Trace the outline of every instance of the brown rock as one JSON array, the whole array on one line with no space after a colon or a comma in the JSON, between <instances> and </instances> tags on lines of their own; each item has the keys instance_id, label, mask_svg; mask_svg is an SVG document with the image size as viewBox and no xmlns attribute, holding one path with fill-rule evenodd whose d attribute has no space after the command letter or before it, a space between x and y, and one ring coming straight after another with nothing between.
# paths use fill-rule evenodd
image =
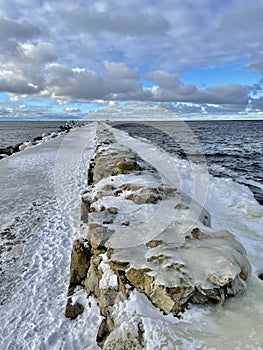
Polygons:
<instances>
[{"instance_id":1,"label":"brown rock","mask_svg":"<svg viewBox=\"0 0 263 350\"><path fill-rule=\"evenodd\" d=\"M81 242L80 240L76 240L73 244L73 247L71 255L70 276L70 286L73 286L81 284L82 280L84 280L86 276L88 268L89 268L91 253L89 245L85 241Z\"/></svg>"},{"instance_id":2,"label":"brown rock","mask_svg":"<svg viewBox=\"0 0 263 350\"><path fill-rule=\"evenodd\" d=\"M146 273L151 271L151 270L147 268L139 269L131 268L125 274L130 283L141 292L143 292L147 295L151 294L151 293L153 289L153 285L154 278Z\"/></svg>"},{"instance_id":3,"label":"brown rock","mask_svg":"<svg viewBox=\"0 0 263 350\"><path fill-rule=\"evenodd\" d=\"M143 188L143 186L134 184L124 184L120 186L123 190L130 191L136 191L142 188Z\"/></svg>"},{"instance_id":4,"label":"brown rock","mask_svg":"<svg viewBox=\"0 0 263 350\"><path fill-rule=\"evenodd\" d=\"M89 271L88 269L86 280L85 278L84 285L85 289L88 295L92 294L98 297L100 295L99 280L101 279L102 275L101 270L98 269L98 265L99 265L102 259L100 256L98 256L94 255L91 259L90 264Z\"/></svg>"},{"instance_id":5,"label":"brown rock","mask_svg":"<svg viewBox=\"0 0 263 350\"><path fill-rule=\"evenodd\" d=\"M129 161L124 161L123 162L119 162L116 164L117 165L115 166L121 170L131 170L135 167L136 163L137 162Z\"/></svg>"},{"instance_id":6,"label":"brown rock","mask_svg":"<svg viewBox=\"0 0 263 350\"><path fill-rule=\"evenodd\" d=\"M107 191L105 192L112 191L114 190L114 187L112 185L108 184L104 185L101 189L103 191Z\"/></svg>"},{"instance_id":7,"label":"brown rock","mask_svg":"<svg viewBox=\"0 0 263 350\"><path fill-rule=\"evenodd\" d=\"M152 240L148 242L147 241L146 246L150 248L154 248L164 243L162 240Z\"/></svg>"},{"instance_id":8,"label":"brown rock","mask_svg":"<svg viewBox=\"0 0 263 350\"><path fill-rule=\"evenodd\" d=\"M108 325L107 324L107 320L105 319L103 319L99 327L96 339L97 343L100 344L104 342L109 333Z\"/></svg>"},{"instance_id":9,"label":"brown rock","mask_svg":"<svg viewBox=\"0 0 263 350\"><path fill-rule=\"evenodd\" d=\"M108 226L104 226L96 223L90 223L89 226L88 238L91 245L93 249L97 249L99 246L103 247L106 245L105 244L109 238L114 232L114 230L111 230L106 227Z\"/></svg>"},{"instance_id":10,"label":"brown rock","mask_svg":"<svg viewBox=\"0 0 263 350\"><path fill-rule=\"evenodd\" d=\"M84 306L82 304L78 303L72 304L72 300L73 299L69 298L67 303L65 313L65 317L72 319L76 319L84 310Z\"/></svg>"}]
</instances>

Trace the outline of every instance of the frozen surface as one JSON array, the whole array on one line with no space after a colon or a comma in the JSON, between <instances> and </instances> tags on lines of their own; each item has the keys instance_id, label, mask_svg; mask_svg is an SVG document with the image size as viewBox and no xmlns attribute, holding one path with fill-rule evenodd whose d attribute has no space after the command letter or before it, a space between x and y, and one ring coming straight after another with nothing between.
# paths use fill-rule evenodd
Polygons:
<instances>
[{"instance_id":1,"label":"frozen surface","mask_svg":"<svg viewBox=\"0 0 263 350\"><path fill-rule=\"evenodd\" d=\"M164 173L163 178L193 198L199 200L210 213L212 221L212 228L229 230L244 246L252 266L253 272L248 282L248 290L244 296L230 299L223 305L199 307L193 306L183 315L181 320L177 321L155 315L155 317L149 315L150 304L146 307L148 300L138 293L134 296L139 304L144 305L139 312L141 316L147 319L145 332L149 335L146 349L241 349L263 349L263 282L257 278L257 274L263 271L263 235L262 231L263 223L263 208L256 202L251 191L243 185L238 184L229 179L215 178L208 174L205 164L197 164L173 157L171 157L157 147L141 140L131 138L125 133L115 131L115 137L143 156L159 169L163 169ZM132 301L128 301L124 311L131 323L132 318L129 312L134 306ZM120 303L119 307L122 311L124 306ZM120 310L120 320L124 316Z\"/></svg>"},{"instance_id":2,"label":"frozen surface","mask_svg":"<svg viewBox=\"0 0 263 350\"><path fill-rule=\"evenodd\" d=\"M94 350L99 349L94 340L101 320L96 303L92 298L87 299L85 293L80 290L74 294L74 300L86 305L85 312L73 321L63 318L67 295L70 255L73 241L76 237L79 220L80 195L85 183L84 179L86 163L93 152L96 123L73 131L65 138L60 137L44 144L21 152L1 161L0 167L1 175L0 191L1 211L1 242L3 250L1 254L0 307L1 330L0 335L0 349L35 349ZM263 271L263 228L262 207L254 200L252 193L245 187L230 180L209 176L204 168L160 153L159 149L153 145L128 139L127 134L117 132L126 144L142 153L145 158L163 165L163 176L180 184L181 189L197 199L203 198L203 202L211 215L213 228L230 230L245 247L253 269L245 296L229 299L224 305L197 307L192 307L179 319L164 315L151 305L144 295L134 292L129 300L119 303L115 311L120 327L115 331L121 333L127 321L131 329L143 319L147 350L173 350L210 349L223 350L263 349L263 282L255 275ZM205 178L206 189L205 193L194 191L194 186L198 186L198 179ZM111 284L116 283L104 260L103 267ZM170 172L169 163L175 171Z\"/></svg>"},{"instance_id":3,"label":"frozen surface","mask_svg":"<svg viewBox=\"0 0 263 350\"><path fill-rule=\"evenodd\" d=\"M1 256L1 272L0 293L1 297L0 316L1 322L0 349L82 349L85 343L85 349L96 349L97 345L93 336L100 321L100 316L94 300L87 299L81 291L78 297L87 306L84 314L74 321L70 321L64 317L65 304L67 300L67 293L70 258L72 243L76 235L76 228L79 224L79 211L81 190L85 184L84 177L87 163L92 155L95 142L96 123L73 131L64 137L59 137L51 141L16 154L1 162L1 187L0 191L2 212L1 217L1 243L3 250Z\"/></svg>"}]
</instances>

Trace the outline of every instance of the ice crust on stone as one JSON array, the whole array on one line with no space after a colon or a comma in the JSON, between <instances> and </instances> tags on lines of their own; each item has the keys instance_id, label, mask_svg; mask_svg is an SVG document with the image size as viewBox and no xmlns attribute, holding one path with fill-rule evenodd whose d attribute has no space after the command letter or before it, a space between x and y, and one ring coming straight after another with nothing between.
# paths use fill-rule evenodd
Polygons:
<instances>
[{"instance_id":1,"label":"ice crust on stone","mask_svg":"<svg viewBox=\"0 0 263 350\"><path fill-rule=\"evenodd\" d=\"M83 196L83 205L88 211L87 227L87 238L93 254L87 276L82 283L89 294L93 295L97 298L102 313L105 317L99 330L99 344L105 349L129 347L139 349L145 348L146 339L143 321L138 321L136 325L128 326L130 320L120 326L126 328L126 340L114 336L119 318L114 316L113 307L129 298L133 290L143 293L155 307L166 314L179 315L186 309L189 303L203 304L210 301L223 303L227 297L243 294L246 288L246 281L252 270L244 248L228 230L216 230L210 227L211 218L207 210L194 199L181 190L180 185L170 173L175 168L173 163L170 168L166 163L166 170L171 175L163 177L159 162L144 160L133 148L133 140L123 143L114 139L110 130L101 128L97 134L98 144L91 175L92 181ZM160 152L154 158L163 159L164 155ZM136 141L136 151L139 146Z\"/></svg>"}]
</instances>

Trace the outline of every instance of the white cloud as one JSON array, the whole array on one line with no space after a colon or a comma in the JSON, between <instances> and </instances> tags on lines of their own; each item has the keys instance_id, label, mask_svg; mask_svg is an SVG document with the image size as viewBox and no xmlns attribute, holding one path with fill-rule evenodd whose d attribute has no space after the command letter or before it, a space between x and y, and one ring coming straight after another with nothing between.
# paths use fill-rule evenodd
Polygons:
<instances>
[{"instance_id":1,"label":"white cloud","mask_svg":"<svg viewBox=\"0 0 263 350\"><path fill-rule=\"evenodd\" d=\"M118 103L117 101L109 101L101 99L98 99L94 101L96 104L101 105L115 106L119 104Z\"/></svg>"},{"instance_id":2,"label":"white cloud","mask_svg":"<svg viewBox=\"0 0 263 350\"><path fill-rule=\"evenodd\" d=\"M80 112L80 109L76 107L65 107L64 110L65 112L70 113L76 113Z\"/></svg>"},{"instance_id":3,"label":"white cloud","mask_svg":"<svg viewBox=\"0 0 263 350\"><path fill-rule=\"evenodd\" d=\"M56 52L55 48L53 44L48 42L38 42L37 44L25 43L21 43L20 46L21 54L32 62L36 64L42 64L47 62L54 61L56 57Z\"/></svg>"},{"instance_id":4,"label":"white cloud","mask_svg":"<svg viewBox=\"0 0 263 350\"><path fill-rule=\"evenodd\" d=\"M17 66L13 64L6 64L4 68L0 68L0 91L21 94L33 94L38 93L41 88L39 85L40 81L39 81L30 74L24 70Z\"/></svg>"}]
</instances>

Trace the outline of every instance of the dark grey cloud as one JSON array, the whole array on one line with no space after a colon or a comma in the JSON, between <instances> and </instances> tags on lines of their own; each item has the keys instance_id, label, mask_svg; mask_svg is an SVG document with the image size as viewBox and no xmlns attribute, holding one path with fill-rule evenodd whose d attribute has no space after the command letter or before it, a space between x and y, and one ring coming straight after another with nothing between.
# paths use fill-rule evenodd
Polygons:
<instances>
[{"instance_id":1,"label":"dark grey cloud","mask_svg":"<svg viewBox=\"0 0 263 350\"><path fill-rule=\"evenodd\" d=\"M126 65L125 63L121 62L110 62L106 61L104 64L106 72L104 79L105 89L105 93L104 99L113 100L143 100L150 99L152 95L149 91L143 89L143 83L140 78L137 70L133 70Z\"/></svg>"},{"instance_id":2,"label":"dark grey cloud","mask_svg":"<svg viewBox=\"0 0 263 350\"><path fill-rule=\"evenodd\" d=\"M105 84L102 77L94 71L87 70L82 68L70 68L62 65L56 64L51 64L46 67L47 80L46 84L47 88L47 94L51 96L70 99L78 99L82 100L89 99L97 99L105 95Z\"/></svg>"},{"instance_id":3,"label":"dark grey cloud","mask_svg":"<svg viewBox=\"0 0 263 350\"><path fill-rule=\"evenodd\" d=\"M139 0L121 2L113 1L109 2L103 1L49 1L41 2L8 0L2 2L1 7L10 15L21 18L20 23L25 22L30 14L30 8L34 7L33 15L30 19L32 26L41 28L41 35L55 43L60 56L60 63L69 63L68 59L72 60L72 66L83 66L87 68L96 69L96 65L105 60L114 61L124 60L128 63L149 70L155 70L160 69L172 72L176 72L183 67L199 68L225 64L243 59L247 61L249 56L254 55L263 49L261 36L263 23L261 16L263 5L259 2L255 2L239 0L221 1L208 0L198 1L165 0L159 3ZM72 49L72 40L75 41L75 50ZM96 55L91 57L93 51Z\"/></svg>"},{"instance_id":4,"label":"dark grey cloud","mask_svg":"<svg viewBox=\"0 0 263 350\"><path fill-rule=\"evenodd\" d=\"M33 72L24 70L12 64L7 64L2 68L0 68L0 92L6 92L20 94L36 94L42 90L42 85L43 81L41 77L35 76Z\"/></svg>"},{"instance_id":5,"label":"dark grey cloud","mask_svg":"<svg viewBox=\"0 0 263 350\"><path fill-rule=\"evenodd\" d=\"M106 73L103 75L93 71L82 68L71 68L57 64L48 64L45 71L47 76L46 89L46 94L55 98L71 100L88 100L97 99L118 100L141 99L147 95L143 90L141 81L137 72L130 69L126 64L106 61L104 64Z\"/></svg>"},{"instance_id":6,"label":"dark grey cloud","mask_svg":"<svg viewBox=\"0 0 263 350\"><path fill-rule=\"evenodd\" d=\"M249 109L251 109L253 111L259 112L263 112L263 97L260 97L256 99L251 99L249 105Z\"/></svg>"},{"instance_id":7,"label":"dark grey cloud","mask_svg":"<svg viewBox=\"0 0 263 350\"><path fill-rule=\"evenodd\" d=\"M40 31L38 27L25 20L20 21L16 21L14 20L0 15L0 44L4 43L4 44L9 40L24 40L29 39L35 36L40 34Z\"/></svg>"},{"instance_id":8,"label":"dark grey cloud","mask_svg":"<svg viewBox=\"0 0 263 350\"><path fill-rule=\"evenodd\" d=\"M212 86L205 89L200 89L198 98L199 102L219 104L247 105L248 101L248 89L238 84L227 84L229 85L224 85Z\"/></svg>"},{"instance_id":9,"label":"dark grey cloud","mask_svg":"<svg viewBox=\"0 0 263 350\"><path fill-rule=\"evenodd\" d=\"M153 100L160 101L174 101L189 102L200 103L223 104L239 104L243 105L248 103L248 88L237 84L232 84L213 86L206 88L197 88L194 84L181 82L177 74L169 74L169 73L162 71L158 71L154 72L150 72L147 76L148 79L157 83L157 85L151 89Z\"/></svg>"},{"instance_id":10,"label":"dark grey cloud","mask_svg":"<svg viewBox=\"0 0 263 350\"><path fill-rule=\"evenodd\" d=\"M68 27L75 32L80 31L88 32L94 34L103 32L104 33L118 33L122 35L130 35L134 36L143 35L151 35L162 32L165 32L169 30L171 26L164 18L142 13L137 10L118 12L113 8L110 12L105 12L91 11L89 7L85 8L74 8L69 12L63 12L62 17L66 22Z\"/></svg>"},{"instance_id":11,"label":"dark grey cloud","mask_svg":"<svg viewBox=\"0 0 263 350\"><path fill-rule=\"evenodd\" d=\"M36 95L44 89L46 82L46 78L44 72L44 68L46 64L56 59L56 54L54 46L50 43L40 41L36 44L34 44L25 42L17 43L10 52L4 51L0 52L0 91L3 92L32 95Z\"/></svg>"},{"instance_id":12,"label":"dark grey cloud","mask_svg":"<svg viewBox=\"0 0 263 350\"><path fill-rule=\"evenodd\" d=\"M54 61L57 57L56 54L56 50L53 44L49 42L39 42L35 44L27 43L25 43L21 44L18 49L20 54L18 56L20 63L22 59L22 61L26 62L26 61L31 64L38 65L42 65L46 63Z\"/></svg>"}]
</instances>

